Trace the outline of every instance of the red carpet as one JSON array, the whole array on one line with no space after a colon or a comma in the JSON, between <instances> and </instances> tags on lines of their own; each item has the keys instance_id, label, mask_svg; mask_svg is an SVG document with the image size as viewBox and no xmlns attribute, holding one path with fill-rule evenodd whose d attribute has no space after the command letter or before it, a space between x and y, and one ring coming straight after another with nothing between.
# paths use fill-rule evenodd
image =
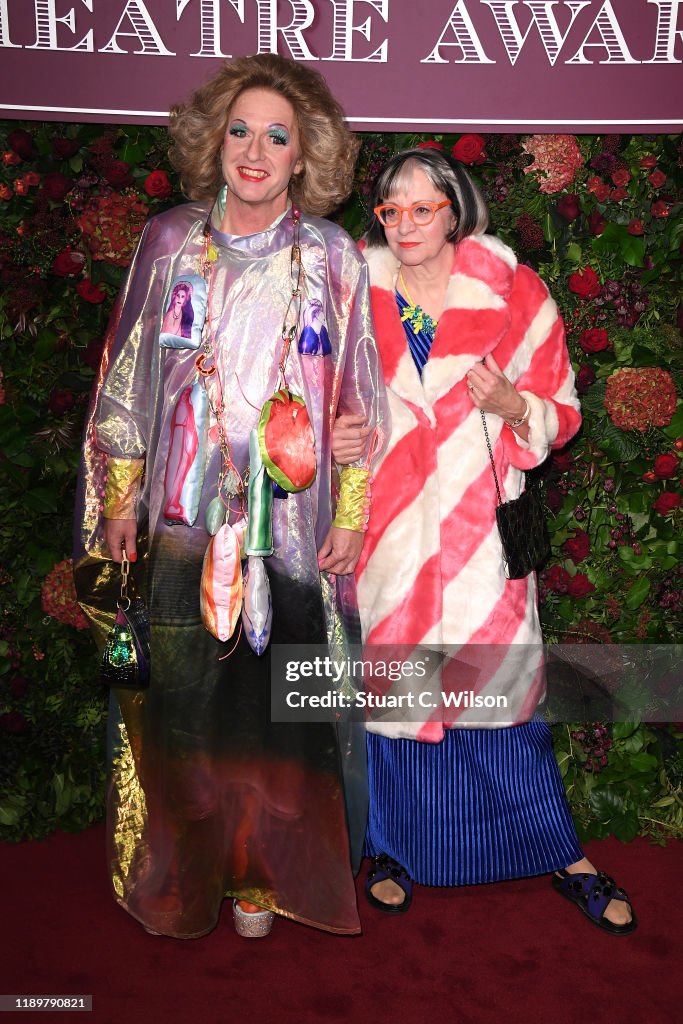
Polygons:
<instances>
[{"instance_id":1,"label":"red carpet","mask_svg":"<svg viewBox=\"0 0 683 1024\"><path fill-rule=\"evenodd\" d=\"M57 834L45 842L0 847L0 873L5 887L2 903L3 953L0 962L0 994L93 995L93 1012L77 1015L98 1024L128 1024L166 1022L298 1024L346 1021L388 1024L469 1024L475 1022L578 1024L667 1024L681 1013L678 974L683 944L677 901L681 863L681 846L655 847L640 839L626 847L614 840L589 845L588 854L632 894L641 925L632 936L615 938L602 933L552 890L547 877L459 890L416 889L410 913L394 918L376 913L361 899L362 937L339 938L279 919L267 940L241 940L232 932L230 908L226 902L220 926L204 940L184 941L151 937L110 899L103 856L104 827L98 826L78 835ZM46 1023L53 1015L22 1012L20 1017ZM57 1019L74 1019L77 1014L61 1012Z\"/></svg>"}]
</instances>

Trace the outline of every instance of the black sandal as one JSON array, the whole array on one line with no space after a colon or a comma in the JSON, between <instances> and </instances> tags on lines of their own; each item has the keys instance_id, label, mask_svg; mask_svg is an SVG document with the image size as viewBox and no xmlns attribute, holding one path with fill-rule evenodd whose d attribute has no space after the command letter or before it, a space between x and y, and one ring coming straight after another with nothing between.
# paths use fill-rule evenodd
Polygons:
<instances>
[{"instance_id":1,"label":"black sandal","mask_svg":"<svg viewBox=\"0 0 683 1024\"><path fill-rule=\"evenodd\" d=\"M555 890L573 903L595 924L604 931L614 935L625 935L634 931L637 926L637 919L631 903L625 891L617 886L613 878L600 870L597 874L587 873L578 873L572 874L564 869L553 874L552 883ZM604 917L605 910L612 899L626 902L631 909L632 921L622 925L615 924Z\"/></svg>"},{"instance_id":2,"label":"black sandal","mask_svg":"<svg viewBox=\"0 0 683 1024\"><path fill-rule=\"evenodd\" d=\"M406 912L410 907L412 900L412 880L404 868L385 852L373 858L373 867L369 870L365 883L365 895L371 906L384 913L397 914ZM373 895L371 891L372 887L386 878L394 882L404 891L405 899L399 904L391 904L384 902Z\"/></svg>"}]
</instances>

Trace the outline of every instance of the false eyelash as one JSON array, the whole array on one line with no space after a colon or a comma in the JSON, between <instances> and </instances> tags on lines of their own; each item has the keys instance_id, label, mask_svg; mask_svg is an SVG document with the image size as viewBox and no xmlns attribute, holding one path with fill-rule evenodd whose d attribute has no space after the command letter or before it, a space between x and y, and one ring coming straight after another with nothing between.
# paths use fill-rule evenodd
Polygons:
<instances>
[{"instance_id":1,"label":"false eyelash","mask_svg":"<svg viewBox=\"0 0 683 1024\"><path fill-rule=\"evenodd\" d=\"M282 129L278 128L274 128L270 130L269 134L272 139L282 145L287 145L289 142L289 137L286 131Z\"/></svg>"},{"instance_id":2,"label":"false eyelash","mask_svg":"<svg viewBox=\"0 0 683 1024\"><path fill-rule=\"evenodd\" d=\"M237 137L244 137L246 134L246 127L243 125L234 125L229 128L229 135Z\"/></svg>"}]
</instances>

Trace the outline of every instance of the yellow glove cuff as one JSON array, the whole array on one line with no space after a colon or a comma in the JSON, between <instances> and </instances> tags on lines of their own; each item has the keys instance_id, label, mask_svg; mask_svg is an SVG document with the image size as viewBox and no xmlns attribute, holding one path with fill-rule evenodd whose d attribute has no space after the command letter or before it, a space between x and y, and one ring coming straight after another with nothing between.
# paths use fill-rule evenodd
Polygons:
<instances>
[{"instance_id":1,"label":"yellow glove cuff","mask_svg":"<svg viewBox=\"0 0 683 1024\"><path fill-rule=\"evenodd\" d=\"M137 500L144 468L144 458L118 458L109 456L107 462L107 474L104 501L104 516L108 519L136 519Z\"/></svg>"},{"instance_id":2,"label":"yellow glove cuff","mask_svg":"<svg viewBox=\"0 0 683 1024\"><path fill-rule=\"evenodd\" d=\"M367 529L370 507L369 485L370 473L369 469L348 466L344 466L340 471L340 493L335 516L333 526L355 531L362 531Z\"/></svg>"}]
</instances>

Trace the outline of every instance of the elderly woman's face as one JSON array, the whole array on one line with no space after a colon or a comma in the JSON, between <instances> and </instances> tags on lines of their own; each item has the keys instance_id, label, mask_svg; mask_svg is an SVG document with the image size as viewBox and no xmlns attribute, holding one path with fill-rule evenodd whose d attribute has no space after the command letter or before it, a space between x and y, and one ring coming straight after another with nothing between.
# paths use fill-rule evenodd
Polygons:
<instances>
[{"instance_id":1,"label":"elderly woman's face","mask_svg":"<svg viewBox=\"0 0 683 1024\"><path fill-rule=\"evenodd\" d=\"M415 266L428 265L434 260L444 255L443 251L446 246L450 246L447 237L456 224L451 206L446 206L437 211L431 223L421 226L414 224L407 212L403 213L397 226L385 228L385 235L388 247L404 266ZM399 188L386 201L406 208L423 201L439 203L448 198L432 184L427 175L420 167L414 167L410 175L401 183Z\"/></svg>"},{"instance_id":2,"label":"elderly woman's face","mask_svg":"<svg viewBox=\"0 0 683 1024\"><path fill-rule=\"evenodd\" d=\"M281 95L268 89L254 88L241 93L232 106L227 124L222 153L222 171L229 190L228 203L257 207L263 214L266 226L287 208L288 188L291 177L303 168L295 114L292 105Z\"/></svg>"}]
</instances>

